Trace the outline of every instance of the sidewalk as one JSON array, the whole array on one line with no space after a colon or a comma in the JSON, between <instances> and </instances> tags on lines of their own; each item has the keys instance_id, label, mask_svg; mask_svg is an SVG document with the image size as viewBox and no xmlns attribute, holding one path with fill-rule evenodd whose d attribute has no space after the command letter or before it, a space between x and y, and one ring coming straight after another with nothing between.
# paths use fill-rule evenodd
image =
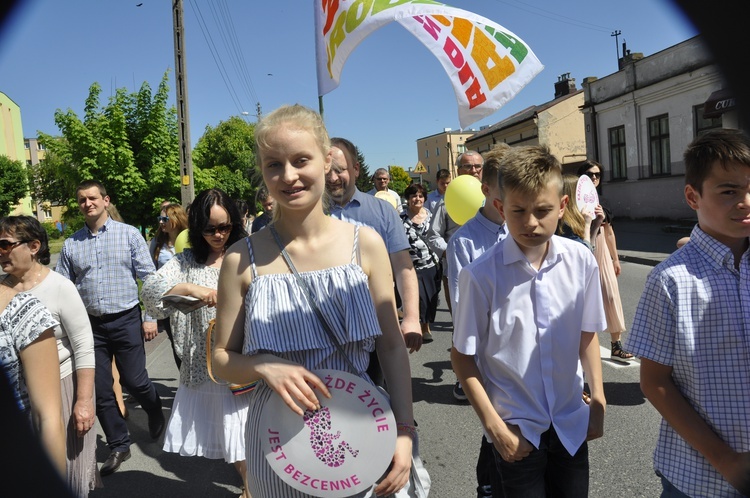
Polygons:
<instances>
[{"instance_id":1,"label":"sidewalk","mask_svg":"<svg viewBox=\"0 0 750 498\"><path fill-rule=\"evenodd\" d=\"M640 264L655 266L676 250L676 244L679 239L690 235L693 225L688 222L677 222L669 220L655 221L633 220L621 218L623 219L615 219L612 225L615 233L619 257L620 260Z\"/></svg>"},{"instance_id":2,"label":"sidewalk","mask_svg":"<svg viewBox=\"0 0 750 498\"><path fill-rule=\"evenodd\" d=\"M131 436L131 458L122 464L117 472L103 478L104 488L93 491L88 495L92 498L114 497L123 498L138 496L232 497L236 498L241 492L241 481L233 466L221 460L211 460L200 457L183 457L177 454L162 451L163 435L156 441L152 441L148 434L147 416L138 404L126 402L129 411L128 426ZM162 400L165 417L169 417L178 385L179 374L173 359L170 342L165 333L160 333L157 338L145 344L147 370ZM109 454L101 428L97 422L97 460L100 467Z\"/></svg>"}]
</instances>

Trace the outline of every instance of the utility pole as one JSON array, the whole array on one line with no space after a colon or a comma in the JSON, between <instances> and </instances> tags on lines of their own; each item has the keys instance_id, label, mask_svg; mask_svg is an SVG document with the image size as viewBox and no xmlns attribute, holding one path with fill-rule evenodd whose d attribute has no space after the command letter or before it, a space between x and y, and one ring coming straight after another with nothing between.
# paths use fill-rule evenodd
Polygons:
<instances>
[{"instance_id":1,"label":"utility pole","mask_svg":"<svg viewBox=\"0 0 750 498\"><path fill-rule=\"evenodd\" d=\"M186 207L193 201L195 194L190 135L186 68L185 63L184 31L183 24L183 0L173 0L173 21L175 64L175 76L179 141L179 147L181 198L182 205Z\"/></svg>"},{"instance_id":2,"label":"utility pole","mask_svg":"<svg viewBox=\"0 0 750 498\"><path fill-rule=\"evenodd\" d=\"M613 37L615 37L618 65L619 65L620 54L619 53L619 35L623 34L622 33L621 30L616 30L610 34Z\"/></svg>"}]
</instances>

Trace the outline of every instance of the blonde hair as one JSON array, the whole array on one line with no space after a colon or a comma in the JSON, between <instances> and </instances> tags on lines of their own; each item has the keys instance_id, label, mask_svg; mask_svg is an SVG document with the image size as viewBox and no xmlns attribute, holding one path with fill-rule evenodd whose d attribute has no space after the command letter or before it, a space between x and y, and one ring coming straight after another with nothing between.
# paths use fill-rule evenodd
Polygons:
<instances>
[{"instance_id":1,"label":"blonde hair","mask_svg":"<svg viewBox=\"0 0 750 498\"><path fill-rule=\"evenodd\" d=\"M558 227L558 234L563 234L563 225L566 224L570 227L573 233L582 239L585 239L585 220L583 215L579 209L575 200L578 178L576 175L566 174L563 177L563 195L567 195L569 198Z\"/></svg>"},{"instance_id":2,"label":"blonde hair","mask_svg":"<svg viewBox=\"0 0 750 498\"><path fill-rule=\"evenodd\" d=\"M484 163L483 166L482 183L488 185L498 185L500 171L503 159L506 154L511 148L507 143L502 142L493 145L491 149L483 154Z\"/></svg>"},{"instance_id":3,"label":"blonde hair","mask_svg":"<svg viewBox=\"0 0 750 498\"><path fill-rule=\"evenodd\" d=\"M273 131L282 126L286 126L291 129L308 131L314 136L316 142L324 156L328 154L330 147L330 139L321 116L311 109L298 104L282 106L263 117L255 127L255 139L258 158L262 158L262 151L269 148L268 137Z\"/></svg>"},{"instance_id":4,"label":"blonde hair","mask_svg":"<svg viewBox=\"0 0 750 498\"><path fill-rule=\"evenodd\" d=\"M561 165L555 156L551 154L548 147L544 145L537 145L533 146L525 146L511 147L502 157L498 183L502 199L508 191L516 191L523 195L536 195L546 188L551 185L557 186L561 196L563 186Z\"/></svg>"}]
</instances>

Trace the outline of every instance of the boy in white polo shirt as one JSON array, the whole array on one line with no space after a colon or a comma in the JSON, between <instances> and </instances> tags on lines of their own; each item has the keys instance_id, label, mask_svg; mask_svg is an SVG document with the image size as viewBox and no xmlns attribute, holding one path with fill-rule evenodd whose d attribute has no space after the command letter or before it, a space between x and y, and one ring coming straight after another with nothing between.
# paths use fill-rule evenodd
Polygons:
<instances>
[{"instance_id":1,"label":"boy in white polo shirt","mask_svg":"<svg viewBox=\"0 0 750 498\"><path fill-rule=\"evenodd\" d=\"M568 200L562 193L561 163L543 146L513 147L504 155L499 176L500 198L493 203L505 220L509 235L461 270L459 277L459 295L451 355L452 364L468 398L481 421L487 438L492 441L497 470L492 477L493 495L506 497L587 496L589 479L588 451L586 440L602 437L605 406L597 332L606 328L598 270L594 256L582 244L554 235ZM584 372L591 392L591 404L587 405L582 398Z\"/></svg>"}]
</instances>

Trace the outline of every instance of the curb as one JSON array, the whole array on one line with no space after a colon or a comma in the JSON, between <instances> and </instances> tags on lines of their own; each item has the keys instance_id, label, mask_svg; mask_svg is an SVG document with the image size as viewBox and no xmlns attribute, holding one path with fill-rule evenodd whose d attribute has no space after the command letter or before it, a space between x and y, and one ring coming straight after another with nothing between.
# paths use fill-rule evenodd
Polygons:
<instances>
[{"instance_id":1,"label":"curb","mask_svg":"<svg viewBox=\"0 0 750 498\"><path fill-rule=\"evenodd\" d=\"M640 256L627 255L619 254L619 260L621 261L650 266L656 266L664 260L661 260Z\"/></svg>"}]
</instances>

